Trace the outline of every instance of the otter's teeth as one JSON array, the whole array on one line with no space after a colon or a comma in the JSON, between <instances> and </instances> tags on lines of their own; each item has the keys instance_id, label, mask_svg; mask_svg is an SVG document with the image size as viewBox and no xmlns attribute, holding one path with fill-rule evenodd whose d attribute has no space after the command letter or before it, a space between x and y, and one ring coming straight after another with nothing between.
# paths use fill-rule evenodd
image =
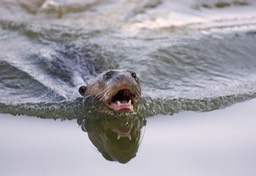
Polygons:
<instances>
[{"instance_id":1,"label":"otter's teeth","mask_svg":"<svg viewBox=\"0 0 256 176\"><path fill-rule=\"evenodd\" d=\"M118 133L117 138L117 140L120 140L121 137ZM130 134L127 136L130 141L131 141L131 134Z\"/></svg>"},{"instance_id":2,"label":"otter's teeth","mask_svg":"<svg viewBox=\"0 0 256 176\"><path fill-rule=\"evenodd\" d=\"M131 98L128 103L130 106L131 104Z\"/></svg>"},{"instance_id":3,"label":"otter's teeth","mask_svg":"<svg viewBox=\"0 0 256 176\"><path fill-rule=\"evenodd\" d=\"M117 101L117 104L118 106L122 104L121 103L120 101Z\"/></svg>"}]
</instances>

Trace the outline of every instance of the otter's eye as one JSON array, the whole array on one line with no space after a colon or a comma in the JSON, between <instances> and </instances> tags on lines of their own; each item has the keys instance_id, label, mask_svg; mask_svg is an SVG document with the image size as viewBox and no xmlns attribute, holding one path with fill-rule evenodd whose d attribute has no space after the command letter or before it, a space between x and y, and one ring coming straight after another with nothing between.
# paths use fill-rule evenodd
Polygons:
<instances>
[{"instance_id":1,"label":"otter's eye","mask_svg":"<svg viewBox=\"0 0 256 176\"><path fill-rule=\"evenodd\" d=\"M103 78L105 81L109 80L112 76L110 73L106 73L103 77Z\"/></svg>"},{"instance_id":2,"label":"otter's eye","mask_svg":"<svg viewBox=\"0 0 256 176\"><path fill-rule=\"evenodd\" d=\"M131 76L136 79L137 77L136 73L135 72L131 72Z\"/></svg>"}]
</instances>

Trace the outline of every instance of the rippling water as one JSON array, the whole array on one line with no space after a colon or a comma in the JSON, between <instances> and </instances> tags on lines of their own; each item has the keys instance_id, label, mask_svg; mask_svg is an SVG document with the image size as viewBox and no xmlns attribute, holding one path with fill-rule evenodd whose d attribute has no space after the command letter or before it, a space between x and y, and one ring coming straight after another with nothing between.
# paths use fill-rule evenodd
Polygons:
<instances>
[{"instance_id":1,"label":"rippling water","mask_svg":"<svg viewBox=\"0 0 256 176\"><path fill-rule=\"evenodd\" d=\"M172 170L175 176L189 171L203 175L255 175L255 127L254 114L250 114L255 104L255 100L220 111L204 112L221 109L234 104L256 98L256 2L252 0L227 0L223 1L183 0L176 1L158 0L44 0L2 0L0 4L0 111L1 121L0 125L3 132L0 136L3 141L0 151L0 173L16 175L27 173L43 175L47 173L67 175L82 174L81 170L86 170L87 174L96 172L102 175L99 166L110 166L96 157L100 156L111 161L126 163L135 157L144 134L144 126L149 122L144 147L139 158L126 167L111 165L111 175L122 173L124 168L131 172L129 167L138 168L140 175L152 175L154 171L170 172L169 164L176 167ZM85 85L98 74L105 70L123 68L135 71L141 81L143 96L134 113L117 115L99 112L92 107L83 106L86 100L80 97L78 89L81 85ZM84 135L79 128L73 127L75 121L75 127L80 126L101 154L90 152L89 143L83 141ZM33 116L50 119L73 119L70 121L52 123L50 120L33 119L26 116ZM63 165L73 160L77 165L67 172ZM183 111L201 111L206 113L183 112L175 116L170 116ZM7 114L21 115L25 119L15 118ZM94 169L83 167L92 164ZM160 145L156 151L154 147ZM144 168L148 172L141 172Z\"/></svg>"},{"instance_id":2,"label":"rippling water","mask_svg":"<svg viewBox=\"0 0 256 176\"><path fill-rule=\"evenodd\" d=\"M114 68L127 68L136 71L140 78L146 103L140 105L146 114L153 114L146 108L150 105L155 113L170 113L185 110L210 110L220 108L255 97L256 73L255 47L256 41L256 17L254 1L228 1L224 3L216 1L205 2L201 1L184 0L177 2L151 0L147 1L59 1L8 1L1 1L0 34L1 53L0 58L0 74L1 112L37 115L38 111L46 115L53 107L59 113L63 114L63 108L68 104L76 105L75 99L79 96L77 90L79 86L85 84L103 70ZM194 108L189 108L188 104L194 104ZM217 106L210 105L217 102ZM179 107L174 104L178 101Z\"/></svg>"}]
</instances>

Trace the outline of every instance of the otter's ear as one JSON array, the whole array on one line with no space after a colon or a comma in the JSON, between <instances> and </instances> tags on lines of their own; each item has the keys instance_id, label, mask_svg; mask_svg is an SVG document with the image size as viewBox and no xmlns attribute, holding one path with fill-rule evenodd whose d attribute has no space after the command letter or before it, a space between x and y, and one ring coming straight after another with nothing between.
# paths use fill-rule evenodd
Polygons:
<instances>
[{"instance_id":1,"label":"otter's ear","mask_svg":"<svg viewBox=\"0 0 256 176\"><path fill-rule=\"evenodd\" d=\"M87 87L85 86L81 86L78 91L79 91L79 93L83 96L84 96L87 89Z\"/></svg>"}]
</instances>

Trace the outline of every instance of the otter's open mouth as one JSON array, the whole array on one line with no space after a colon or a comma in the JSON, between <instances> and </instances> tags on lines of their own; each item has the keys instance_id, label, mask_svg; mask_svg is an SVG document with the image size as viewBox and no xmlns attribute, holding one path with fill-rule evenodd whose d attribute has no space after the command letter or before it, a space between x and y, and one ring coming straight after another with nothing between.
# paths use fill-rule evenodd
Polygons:
<instances>
[{"instance_id":1,"label":"otter's open mouth","mask_svg":"<svg viewBox=\"0 0 256 176\"><path fill-rule=\"evenodd\" d=\"M119 140L121 139L119 138L128 138L131 142L132 138L131 132L133 128L133 125L132 125L128 128L123 129L119 128L111 128L111 131L116 134L116 139Z\"/></svg>"},{"instance_id":2,"label":"otter's open mouth","mask_svg":"<svg viewBox=\"0 0 256 176\"><path fill-rule=\"evenodd\" d=\"M115 111L122 111L126 112L127 111L131 111L133 110L133 106L135 102L135 97L131 92L131 91L127 89L123 89L119 91L108 101L107 106Z\"/></svg>"}]
</instances>

